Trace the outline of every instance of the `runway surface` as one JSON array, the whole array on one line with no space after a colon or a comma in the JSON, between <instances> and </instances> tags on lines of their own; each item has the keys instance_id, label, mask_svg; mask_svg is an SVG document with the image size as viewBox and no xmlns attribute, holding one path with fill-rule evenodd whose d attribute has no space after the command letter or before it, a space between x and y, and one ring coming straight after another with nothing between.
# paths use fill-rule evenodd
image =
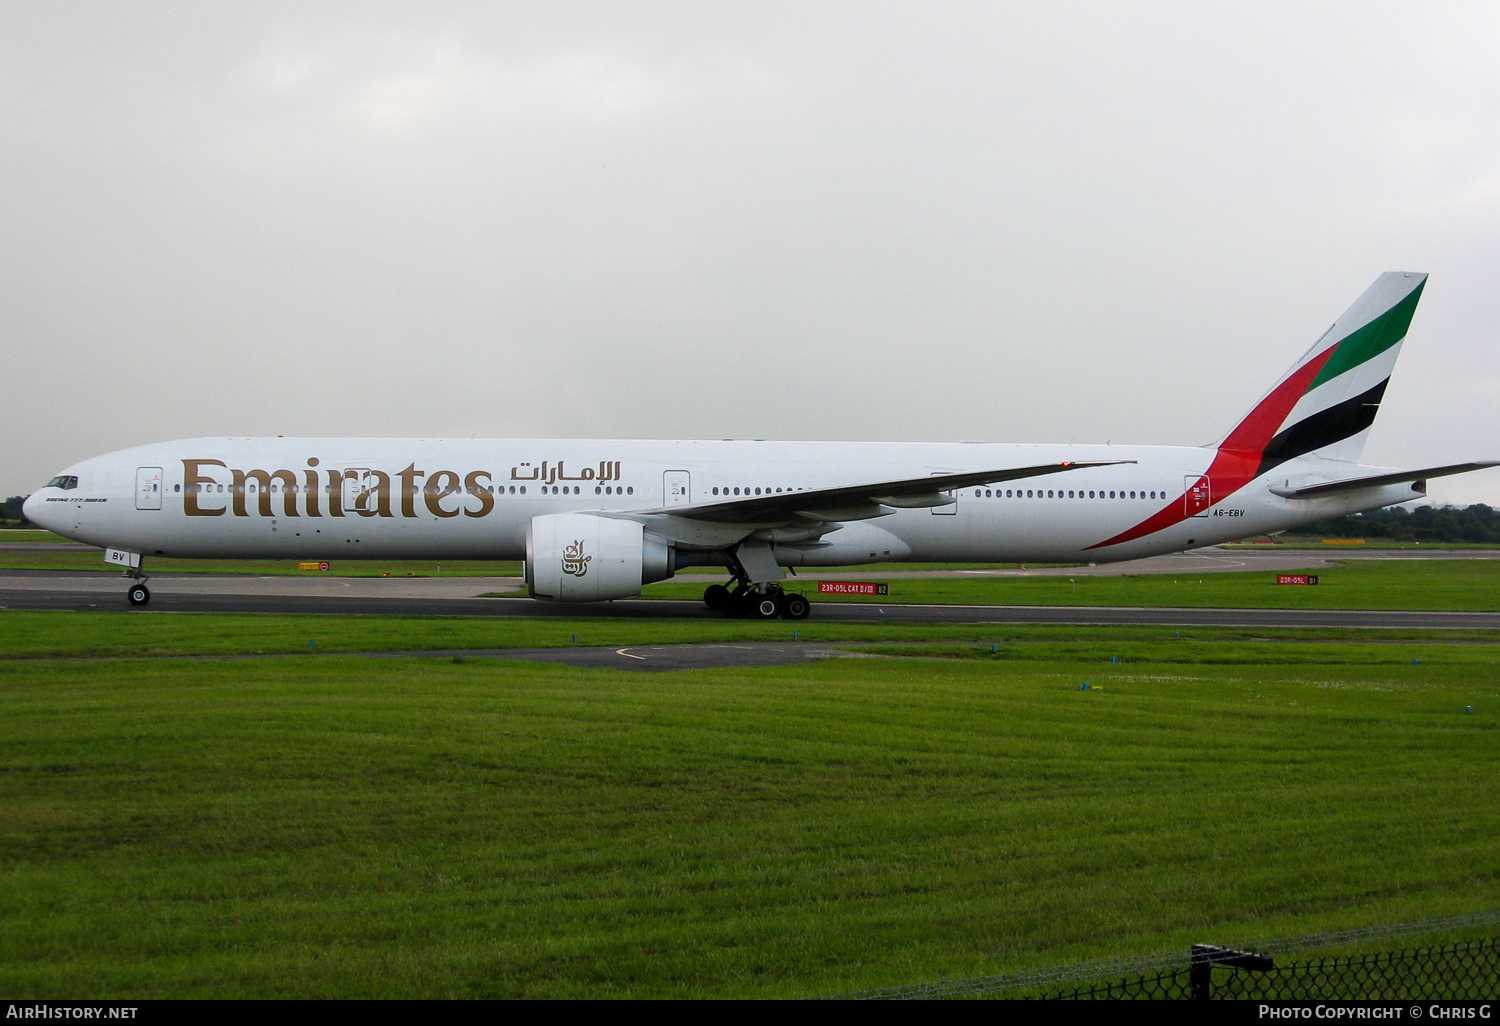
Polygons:
<instances>
[{"instance_id":1,"label":"runway surface","mask_svg":"<svg viewBox=\"0 0 1500 1026\"><path fill-rule=\"evenodd\" d=\"M504 617L564 617L580 619L663 618L714 619L718 616L696 601L627 600L595 604L542 603L522 598L477 598L482 592L520 591L514 578L365 578L162 575L151 578L152 602L143 609L130 609L124 599L127 581L112 573L0 570L0 609L118 611L141 615L176 612L219 612ZM1296 627L1454 628L1500 629L1500 612L1461 612L1184 608L992 606L815 603L813 618L827 622L951 623Z\"/></svg>"}]
</instances>

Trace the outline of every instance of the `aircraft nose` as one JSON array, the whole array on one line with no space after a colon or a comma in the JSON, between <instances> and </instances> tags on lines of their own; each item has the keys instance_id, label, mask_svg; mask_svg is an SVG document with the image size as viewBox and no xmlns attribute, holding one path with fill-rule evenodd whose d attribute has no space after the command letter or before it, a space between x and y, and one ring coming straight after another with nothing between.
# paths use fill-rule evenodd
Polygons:
<instances>
[{"instance_id":1,"label":"aircraft nose","mask_svg":"<svg viewBox=\"0 0 1500 1026\"><path fill-rule=\"evenodd\" d=\"M32 523L45 527L42 521L41 514L43 503L38 494L32 494L23 502L22 511L25 518Z\"/></svg>"}]
</instances>

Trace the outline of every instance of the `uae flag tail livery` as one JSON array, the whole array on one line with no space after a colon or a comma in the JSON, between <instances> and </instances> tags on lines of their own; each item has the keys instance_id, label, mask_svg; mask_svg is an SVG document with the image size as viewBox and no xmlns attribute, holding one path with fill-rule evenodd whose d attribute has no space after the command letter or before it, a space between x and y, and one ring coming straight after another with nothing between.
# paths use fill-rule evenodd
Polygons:
<instances>
[{"instance_id":1,"label":"uae flag tail livery","mask_svg":"<svg viewBox=\"0 0 1500 1026\"><path fill-rule=\"evenodd\" d=\"M1496 465L1488 461L1381 474L1363 473L1358 461L1428 277L1425 273L1387 272L1378 278L1214 448L1214 456L1197 489L1189 482L1182 510L1168 508L1093 547L1099 550L1145 537L1214 505L1214 498L1232 496L1261 478L1271 481L1279 468L1295 467L1265 490L1282 498L1301 499L1384 488L1383 500L1360 508L1372 508L1422 496L1427 478L1470 471ZM1388 490L1402 485L1409 486L1405 494ZM1328 509L1330 516L1354 511Z\"/></svg>"},{"instance_id":2,"label":"uae flag tail livery","mask_svg":"<svg viewBox=\"0 0 1500 1026\"><path fill-rule=\"evenodd\" d=\"M149 602L143 566L154 557L300 560L522 560L528 590L535 598L578 602L628 598L690 566L724 567L729 580L707 587L704 603L730 616L808 616L808 596L783 586L787 568L837 567L880 562L1105 562L1137 558L1268 534L1424 496L1426 479L1496 465L1480 461L1403 471L1358 463L1427 275L1395 272L1382 275L1215 446L1175 446L576 439L201 438L139 446L73 464L27 499L24 513L43 527L105 549L105 559L131 576L130 603Z\"/></svg>"},{"instance_id":3,"label":"uae flag tail livery","mask_svg":"<svg viewBox=\"0 0 1500 1026\"><path fill-rule=\"evenodd\" d=\"M1322 336L1218 446L1220 452L1232 452L1253 464L1248 477L1257 477L1296 457L1312 454L1326 459L1357 463L1426 282L1426 274L1391 272L1382 275Z\"/></svg>"}]
</instances>

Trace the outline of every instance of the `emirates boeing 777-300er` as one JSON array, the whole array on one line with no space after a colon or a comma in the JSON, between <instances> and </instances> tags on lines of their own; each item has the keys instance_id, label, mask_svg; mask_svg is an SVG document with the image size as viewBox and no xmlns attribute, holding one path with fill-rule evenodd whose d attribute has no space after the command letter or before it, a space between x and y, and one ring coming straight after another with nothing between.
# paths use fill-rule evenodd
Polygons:
<instances>
[{"instance_id":1,"label":"emirates boeing 777-300er","mask_svg":"<svg viewBox=\"0 0 1500 1026\"><path fill-rule=\"evenodd\" d=\"M1427 275L1392 271L1381 276L1218 444L1193 447L1041 444L607 440L471 440L347 438L204 438L141 446L89 459L64 470L24 503L25 516L56 533L102 547L133 581L127 599L137 606L150 601L143 568L152 556L187 558L521 560L532 597L572 603L626 598L690 565L724 566L731 580L708 587L703 600L727 615L802 618L810 611L806 597L783 589L784 569L878 562L1101 562L1133 559L1270 533L1422 497L1429 478L1497 465L1487 461L1401 471L1358 463Z\"/></svg>"}]
</instances>

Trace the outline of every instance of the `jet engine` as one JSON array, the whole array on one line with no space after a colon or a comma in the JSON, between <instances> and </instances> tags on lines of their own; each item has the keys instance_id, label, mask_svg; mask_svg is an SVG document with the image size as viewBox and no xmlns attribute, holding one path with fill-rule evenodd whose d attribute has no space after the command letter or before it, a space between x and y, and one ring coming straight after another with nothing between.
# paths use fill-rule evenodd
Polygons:
<instances>
[{"instance_id":1,"label":"jet engine","mask_svg":"<svg viewBox=\"0 0 1500 1026\"><path fill-rule=\"evenodd\" d=\"M638 596L644 584L671 578L675 573L674 548L669 542L645 532L643 525L635 521L581 513L562 513L534 517L527 529L525 575L530 594L535 598L562 601L595 601Z\"/></svg>"}]
</instances>

